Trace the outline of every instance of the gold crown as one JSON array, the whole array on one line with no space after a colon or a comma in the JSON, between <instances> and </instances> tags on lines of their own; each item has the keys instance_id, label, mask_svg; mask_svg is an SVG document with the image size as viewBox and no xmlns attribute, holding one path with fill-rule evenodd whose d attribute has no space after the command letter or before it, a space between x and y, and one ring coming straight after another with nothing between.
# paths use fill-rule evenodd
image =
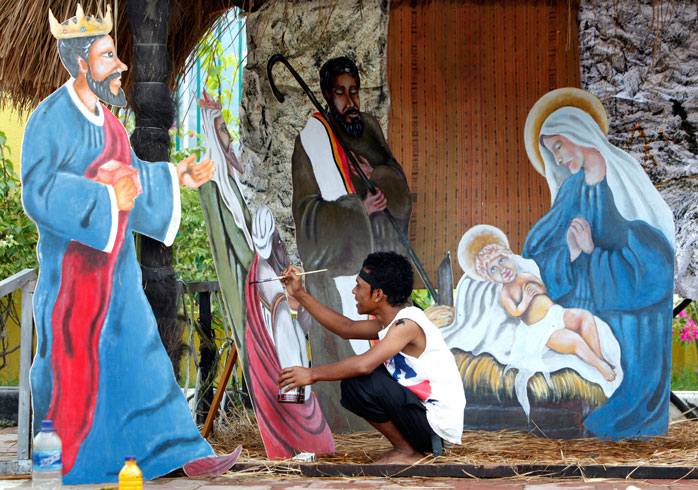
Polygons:
<instances>
[{"instance_id":1,"label":"gold crown","mask_svg":"<svg viewBox=\"0 0 698 490\"><path fill-rule=\"evenodd\" d=\"M62 39L79 37L107 35L112 29L112 21L111 6L107 7L106 15L99 14L100 18L85 16L84 12L80 4L78 4L75 16L59 24L49 8L49 22L52 35L57 39Z\"/></svg>"}]
</instances>

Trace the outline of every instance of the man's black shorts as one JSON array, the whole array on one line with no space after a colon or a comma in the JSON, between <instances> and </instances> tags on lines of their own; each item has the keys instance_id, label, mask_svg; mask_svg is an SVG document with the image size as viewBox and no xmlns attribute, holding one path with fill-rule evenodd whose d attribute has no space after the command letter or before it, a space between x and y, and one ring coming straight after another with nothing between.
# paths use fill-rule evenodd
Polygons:
<instances>
[{"instance_id":1,"label":"man's black shorts","mask_svg":"<svg viewBox=\"0 0 698 490\"><path fill-rule=\"evenodd\" d=\"M388 372L382 363L369 375L341 380L341 403L344 408L369 421L377 423L393 422L404 437L415 449L423 453L432 452L432 437L434 433L427 420L425 407L419 399L413 392L399 384Z\"/></svg>"}]
</instances>

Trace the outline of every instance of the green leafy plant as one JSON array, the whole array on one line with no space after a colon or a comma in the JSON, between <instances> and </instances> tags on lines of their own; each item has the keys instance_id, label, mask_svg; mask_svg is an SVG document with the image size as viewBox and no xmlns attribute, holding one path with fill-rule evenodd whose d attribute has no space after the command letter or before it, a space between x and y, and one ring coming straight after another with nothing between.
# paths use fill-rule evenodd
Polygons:
<instances>
[{"instance_id":1,"label":"green leafy plant","mask_svg":"<svg viewBox=\"0 0 698 490\"><path fill-rule=\"evenodd\" d=\"M677 316L673 318L672 327L672 349L676 349L685 350L686 349L698 351L698 306L694 301L681 311ZM678 356L679 361L677 365L672 365L671 382L671 390L694 390L698 389L698 366L687 366L686 361L692 358L692 356L686 357L689 352L685 351Z\"/></svg>"},{"instance_id":2,"label":"green leafy plant","mask_svg":"<svg viewBox=\"0 0 698 490\"><path fill-rule=\"evenodd\" d=\"M688 368L683 367L676 370L672 370L671 377L671 391L695 391L698 387L698 373Z\"/></svg>"},{"instance_id":3,"label":"green leafy plant","mask_svg":"<svg viewBox=\"0 0 698 490\"><path fill-rule=\"evenodd\" d=\"M36 246L38 235L35 224L31 221L24 211L21 199L21 185L20 180L14 169L13 162L8 158L12 151L7 144L6 134L0 130L0 158L1 162L0 195L0 206L2 210L0 214L0 279L6 278L24 269L37 267Z\"/></svg>"},{"instance_id":4,"label":"green leafy plant","mask_svg":"<svg viewBox=\"0 0 698 490\"><path fill-rule=\"evenodd\" d=\"M434 304L434 301L427 289L417 289L413 291L411 297L413 302L423 310Z\"/></svg>"},{"instance_id":5,"label":"green leafy plant","mask_svg":"<svg viewBox=\"0 0 698 490\"><path fill-rule=\"evenodd\" d=\"M182 219L178 236L173 246L175 270L186 282L215 280L216 276L213 259L210 250L205 222L197 191L184 187L181 194L182 210ZM198 54L201 68L206 73L205 88L208 93L221 101L223 116L234 143L239 139L239 119L232 114L228 107L234 102L233 97L234 87L237 81L239 62L237 56L231 54L227 55L221 42L210 31L199 45ZM185 132L180 122L170 132L171 139L170 156L171 161L177 162L195 152L199 159L203 154L205 143L204 135L192 132ZM187 137L197 142L196 147L177 150L175 145L177 137ZM231 70L233 74L232 78L225 75Z\"/></svg>"},{"instance_id":6,"label":"green leafy plant","mask_svg":"<svg viewBox=\"0 0 698 490\"><path fill-rule=\"evenodd\" d=\"M222 113L233 141L237 141L239 137L239 119L233 115L229 108L233 100L234 88L239 78L239 58L233 54L226 55L224 46L219 39L214 36L210 30L199 45L198 54L202 70L206 73L205 88L210 95L220 100L222 107ZM227 72L232 72L232 77L227 76Z\"/></svg>"}]
</instances>

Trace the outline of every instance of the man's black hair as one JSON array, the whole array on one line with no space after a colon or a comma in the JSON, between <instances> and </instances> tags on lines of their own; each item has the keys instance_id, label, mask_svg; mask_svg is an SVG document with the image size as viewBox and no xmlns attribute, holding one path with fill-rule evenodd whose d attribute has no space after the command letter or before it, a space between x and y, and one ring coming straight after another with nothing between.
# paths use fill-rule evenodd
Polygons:
<instances>
[{"instance_id":1,"label":"man's black hair","mask_svg":"<svg viewBox=\"0 0 698 490\"><path fill-rule=\"evenodd\" d=\"M341 57L333 58L324 63L320 70L320 87L324 97L325 92L329 92L331 88L331 82L334 77L343 73L348 73L356 82L358 88L360 88L360 80L357 66L355 64L352 60L347 57L343 56Z\"/></svg>"},{"instance_id":2,"label":"man's black hair","mask_svg":"<svg viewBox=\"0 0 698 490\"><path fill-rule=\"evenodd\" d=\"M369 254L363 263L362 268L368 271L374 284L371 284L371 292L375 289L381 289L386 296L389 304L393 306L401 306L407 303L411 295L413 287L414 279L412 267L410 263L405 257L394 252L377 252Z\"/></svg>"},{"instance_id":3,"label":"man's black hair","mask_svg":"<svg viewBox=\"0 0 698 490\"><path fill-rule=\"evenodd\" d=\"M73 78L77 78L79 74L79 65L77 59L78 56L84 59L87 64L88 60L88 55L90 48L94 42L105 35L98 35L96 36L90 36L59 39L58 44L59 55L64 66Z\"/></svg>"}]
</instances>

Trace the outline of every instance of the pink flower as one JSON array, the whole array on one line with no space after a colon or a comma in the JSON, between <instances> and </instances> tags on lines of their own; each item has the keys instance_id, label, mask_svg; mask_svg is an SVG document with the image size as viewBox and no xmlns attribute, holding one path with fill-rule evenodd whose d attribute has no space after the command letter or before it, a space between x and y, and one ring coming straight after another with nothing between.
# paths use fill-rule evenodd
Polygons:
<instances>
[{"instance_id":1,"label":"pink flower","mask_svg":"<svg viewBox=\"0 0 698 490\"><path fill-rule=\"evenodd\" d=\"M692 342L695 340L696 336L694 332L690 327L686 326L683 330L682 334L680 335L681 339L682 340L686 342Z\"/></svg>"},{"instance_id":2,"label":"pink flower","mask_svg":"<svg viewBox=\"0 0 698 490\"><path fill-rule=\"evenodd\" d=\"M678 315L678 317L683 318L689 318L689 317L688 313L684 310L682 310Z\"/></svg>"}]
</instances>

